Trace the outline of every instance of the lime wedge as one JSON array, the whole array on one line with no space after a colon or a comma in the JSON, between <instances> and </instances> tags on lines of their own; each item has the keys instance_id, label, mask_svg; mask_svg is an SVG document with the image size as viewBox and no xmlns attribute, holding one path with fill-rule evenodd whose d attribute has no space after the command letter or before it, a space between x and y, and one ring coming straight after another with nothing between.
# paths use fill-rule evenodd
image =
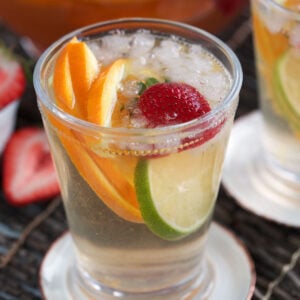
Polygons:
<instances>
[{"instance_id":1,"label":"lime wedge","mask_svg":"<svg viewBox=\"0 0 300 300\"><path fill-rule=\"evenodd\" d=\"M288 49L278 61L276 65L275 72L275 78L274 78L276 97L277 97L279 106L283 114L286 118L292 128L300 130L300 86L299 82L300 74L300 50L296 49Z\"/></svg>"},{"instance_id":2,"label":"lime wedge","mask_svg":"<svg viewBox=\"0 0 300 300\"><path fill-rule=\"evenodd\" d=\"M205 151L200 151L196 148L178 153L171 154L162 158L144 159L140 160L137 165L135 175L135 186L142 216L146 224L155 234L164 239L169 240L177 240L195 231L203 224L207 221L211 214L217 191L218 181L216 178L220 172L221 160L217 159L216 151L218 150L216 146L213 146Z\"/></svg>"}]
</instances>

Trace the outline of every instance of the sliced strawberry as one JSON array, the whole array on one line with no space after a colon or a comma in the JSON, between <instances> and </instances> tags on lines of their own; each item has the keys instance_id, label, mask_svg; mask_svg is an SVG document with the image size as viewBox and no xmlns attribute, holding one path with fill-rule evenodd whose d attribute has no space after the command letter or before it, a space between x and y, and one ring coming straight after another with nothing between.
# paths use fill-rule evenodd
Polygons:
<instances>
[{"instance_id":1,"label":"sliced strawberry","mask_svg":"<svg viewBox=\"0 0 300 300\"><path fill-rule=\"evenodd\" d=\"M0 45L0 109L2 108L11 102L18 99L23 93L25 89L26 80L25 75L23 69L13 56L9 53L7 49Z\"/></svg>"},{"instance_id":2,"label":"sliced strawberry","mask_svg":"<svg viewBox=\"0 0 300 300\"><path fill-rule=\"evenodd\" d=\"M13 205L19 206L51 198L60 192L58 181L55 169L50 155L48 143L44 132L41 128L27 127L15 132L9 141L4 152L3 161L3 187L4 193L9 203Z\"/></svg>"}]
</instances>

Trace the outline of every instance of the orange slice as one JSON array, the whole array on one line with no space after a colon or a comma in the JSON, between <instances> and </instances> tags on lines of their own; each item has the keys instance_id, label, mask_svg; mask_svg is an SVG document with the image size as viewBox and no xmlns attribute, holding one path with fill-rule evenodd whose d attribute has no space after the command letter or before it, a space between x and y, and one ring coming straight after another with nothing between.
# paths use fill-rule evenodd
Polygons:
<instances>
[{"instance_id":1,"label":"orange slice","mask_svg":"<svg viewBox=\"0 0 300 300\"><path fill-rule=\"evenodd\" d=\"M259 15L259 12L255 11L253 14L254 35L259 56L267 63L269 68L273 70L273 65L277 60L280 55L283 54L288 47L288 38L284 34L280 32L276 33L271 33L265 25L263 19L262 21Z\"/></svg>"},{"instance_id":2,"label":"orange slice","mask_svg":"<svg viewBox=\"0 0 300 300\"><path fill-rule=\"evenodd\" d=\"M99 147L104 146L98 141L96 143L94 138L84 136L78 132L73 131L73 134L76 138L81 144L84 149L101 171L103 174L111 184L127 202L131 203L134 207L138 209L139 207L134 186L134 171L138 161L138 157L128 156L123 156L121 157L116 154L105 157L99 153L99 148L95 152L94 148L96 144L98 148Z\"/></svg>"},{"instance_id":3,"label":"orange slice","mask_svg":"<svg viewBox=\"0 0 300 300\"><path fill-rule=\"evenodd\" d=\"M66 138L61 135L60 138L64 147L73 163L81 175L101 200L113 211L119 216L124 219L131 222L142 222L141 214L136 201L130 201L127 199L135 199L136 197L132 187L128 183L122 176L115 167L112 160L96 157L97 163L95 163L95 155L90 155L91 151L86 151L83 146L70 138ZM118 183L119 191L112 183L112 181ZM105 175L110 174L110 179ZM134 198L129 198L133 196L132 193L134 193ZM72 135L72 132L68 133Z\"/></svg>"},{"instance_id":4,"label":"orange slice","mask_svg":"<svg viewBox=\"0 0 300 300\"><path fill-rule=\"evenodd\" d=\"M104 71L100 73L93 83L89 92L88 101L88 121L95 123L99 125L110 127L113 111L115 107L117 99L117 92L121 81L124 77L126 73L127 60L123 59L118 59L104 70Z\"/></svg>"},{"instance_id":5,"label":"orange slice","mask_svg":"<svg viewBox=\"0 0 300 300\"><path fill-rule=\"evenodd\" d=\"M86 110L87 105L86 102L86 95L87 95L91 85L97 74L99 70L98 64L97 60L95 56L88 46L83 42L74 42L69 45L68 54L70 72L72 81L72 85L75 97L75 103L76 109L80 114L82 118L86 118L87 113Z\"/></svg>"},{"instance_id":6,"label":"orange slice","mask_svg":"<svg viewBox=\"0 0 300 300\"><path fill-rule=\"evenodd\" d=\"M96 76L99 71L99 68L97 60L95 56L86 43L78 41L76 37L67 44L58 57L55 65L53 77L53 84L57 99L62 108L70 112L77 117L86 118L86 96L91 85Z\"/></svg>"},{"instance_id":7,"label":"orange slice","mask_svg":"<svg viewBox=\"0 0 300 300\"><path fill-rule=\"evenodd\" d=\"M279 57L285 52L288 47L288 40L286 36L281 32L275 33L271 33L266 26L261 18L258 11L254 11L253 16L254 35L257 55L258 65L259 70L263 77L266 83L266 87L265 92L271 100L273 96L274 91L272 83L273 83L273 73L275 65ZM274 103L274 108L278 109L276 103Z\"/></svg>"},{"instance_id":8,"label":"orange slice","mask_svg":"<svg viewBox=\"0 0 300 300\"><path fill-rule=\"evenodd\" d=\"M284 1L283 5L286 7L291 9L295 11L299 11L300 10L299 5L299 0L288 0Z\"/></svg>"},{"instance_id":9,"label":"orange slice","mask_svg":"<svg viewBox=\"0 0 300 300\"><path fill-rule=\"evenodd\" d=\"M67 128L63 123L49 114L48 116L51 123L56 128L61 142L70 159L82 177L102 201L113 211L119 216L127 221L140 223L143 222L137 200L133 183L124 176L121 168L119 168L119 164L115 163L114 158L104 158L98 155L85 146L84 140L79 133ZM123 164L126 164L126 159L128 158L122 157Z\"/></svg>"},{"instance_id":10,"label":"orange slice","mask_svg":"<svg viewBox=\"0 0 300 300\"><path fill-rule=\"evenodd\" d=\"M123 174L122 171L115 162L113 157L105 158L98 155L90 149L91 142L91 138L85 138L82 134L70 129L61 121L54 117L49 115L49 120L58 130L59 138L69 157L81 176L82 176L92 189L108 207L123 219L133 222L143 222L136 197L134 186ZM74 46L77 41L73 40L67 44L58 57L55 69L56 84L53 83L53 87L56 98L57 104L70 113L76 113L77 103L74 103L74 99L69 96L74 95L70 91L70 83L71 81L72 92L76 90L80 101L82 105L84 98L83 92L92 81L87 80L87 77L93 78L94 71L88 70L82 66L77 68L82 72L90 75L86 77L82 73L74 80L73 72L69 71L75 66L70 67L70 63L77 57L83 57L82 52L85 48ZM102 88L109 88L109 83L113 82L116 88L115 80L109 79ZM79 80L81 76L85 77L85 83L80 82L75 88L76 80ZM115 74L113 79L118 77L115 71L111 72L109 67L108 74ZM117 63L112 70L115 70L120 63ZM105 95L112 95L113 93L104 92ZM68 60L71 52L72 59ZM122 67L117 69L123 71ZM90 56L86 52L84 55ZM112 79L111 75L107 77ZM104 110L109 111L107 107ZM68 98L64 98L67 94ZM101 72L102 76L105 73Z\"/></svg>"},{"instance_id":11,"label":"orange slice","mask_svg":"<svg viewBox=\"0 0 300 300\"><path fill-rule=\"evenodd\" d=\"M57 58L54 69L53 76L53 86L58 103L61 107L63 109L69 112L74 109L75 101L70 70L69 60L68 57L70 45L73 43L72 41L66 45Z\"/></svg>"},{"instance_id":12,"label":"orange slice","mask_svg":"<svg viewBox=\"0 0 300 300\"><path fill-rule=\"evenodd\" d=\"M122 157L121 162L119 159L119 164L115 163L114 159L101 157L92 152L88 151L89 154L98 167L103 173L103 174L107 179L115 188L119 193L123 199L126 199L126 201L138 210L139 208L133 181L132 182L120 171L125 168L121 166L130 164L130 157ZM137 158L135 158L135 162L134 167L137 163ZM133 170L135 169L133 166Z\"/></svg>"}]
</instances>

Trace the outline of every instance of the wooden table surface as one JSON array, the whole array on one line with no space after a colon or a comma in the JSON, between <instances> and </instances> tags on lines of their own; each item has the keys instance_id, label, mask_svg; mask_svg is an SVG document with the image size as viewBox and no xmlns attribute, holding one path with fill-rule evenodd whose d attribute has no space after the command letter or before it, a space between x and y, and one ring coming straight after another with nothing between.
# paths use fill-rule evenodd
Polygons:
<instances>
[{"instance_id":1,"label":"wooden table surface","mask_svg":"<svg viewBox=\"0 0 300 300\"><path fill-rule=\"evenodd\" d=\"M32 205L21 208L15 208L7 204L0 189L0 300L28 300L41 299L41 292L39 286L39 268L42 260L48 248L67 228L65 216L60 198L54 199L50 202ZM218 222L230 230L243 241L254 261L257 277L255 291L252 299L257 300L261 299L284 300L295 300L300 299L300 230L263 219L241 208L232 197L226 193L223 187L221 186L214 218ZM237 118L258 108L256 80L254 65L251 25L248 8L242 15L227 29L218 36L235 51L241 62L244 74L244 82L240 96L240 101L237 113ZM31 83L29 83L18 113L17 127L32 125L41 126L40 116L37 109L34 91ZM0 22L0 38L13 48L15 52L27 59L26 55L21 48L18 37L11 33Z\"/></svg>"}]
</instances>

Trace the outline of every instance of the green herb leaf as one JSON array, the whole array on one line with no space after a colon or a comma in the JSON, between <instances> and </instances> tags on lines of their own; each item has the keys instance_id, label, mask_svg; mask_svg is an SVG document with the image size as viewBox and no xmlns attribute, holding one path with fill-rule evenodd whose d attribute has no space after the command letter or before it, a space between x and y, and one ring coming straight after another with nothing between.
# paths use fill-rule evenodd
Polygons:
<instances>
[{"instance_id":1,"label":"green herb leaf","mask_svg":"<svg viewBox=\"0 0 300 300\"><path fill-rule=\"evenodd\" d=\"M153 85L159 83L159 82L156 78L152 77L150 77L146 79L145 83L147 88L148 88Z\"/></svg>"},{"instance_id":2,"label":"green herb leaf","mask_svg":"<svg viewBox=\"0 0 300 300\"><path fill-rule=\"evenodd\" d=\"M138 96L139 95L141 95L147 88L146 84L143 82L138 82L139 88Z\"/></svg>"}]
</instances>

